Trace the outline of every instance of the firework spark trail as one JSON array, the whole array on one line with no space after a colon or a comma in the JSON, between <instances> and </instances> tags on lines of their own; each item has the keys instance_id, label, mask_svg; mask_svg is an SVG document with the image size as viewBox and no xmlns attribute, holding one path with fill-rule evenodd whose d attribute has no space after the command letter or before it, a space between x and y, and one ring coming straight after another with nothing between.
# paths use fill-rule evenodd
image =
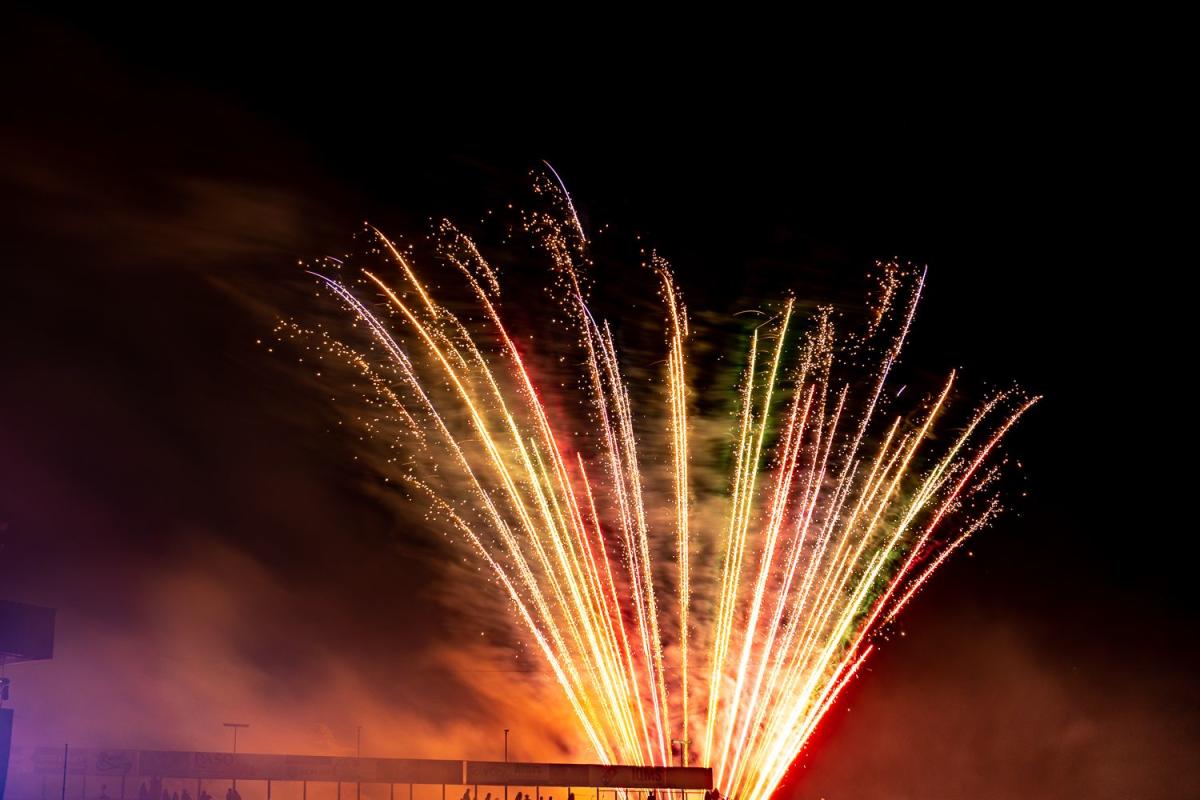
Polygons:
<instances>
[{"instance_id":1,"label":"firework spark trail","mask_svg":"<svg viewBox=\"0 0 1200 800\"><path fill-rule=\"evenodd\" d=\"M734 687L725 716L726 725L725 744L723 748L718 774L724 774L730 753L733 748L733 732L738 713L758 621L778 531L777 526L768 524L763 553L760 558L762 565L752 596L750 610ZM751 503L768 423L771 418L770 409L793 306L790 300L785 310L769 375L767 381L762 405L761 422L752 460L748 468L749 482L743 493L747 499L744 504L745 512L739 536L742 550L749 530ZM740 572L740 559L735 569Z\"/></svg>"},{"instance_id":2,"label":"firework spark trail","mask_svg":"<svg viewBox=\"0 0 1200 800\"><path fill-rule=\"evenodd\" d=\"M758 334L756 329L752 335L742 399L737 452L732 490L732 508L729 518L724 554L717 620L713 630L714 641L710 664L709 694L702 760L711 764L713 739L716 728L730 634L737 587L736 577L740 567L743 549L738 535L748 457L749 438L751 429L755 363L757 354Z\"/></svg>"},{"instance_id":3,"label":"firework spark trail","mask_svg":"<svg viewBox=\"0 0 1200 800\"><path fill-rule=\"evenodd\" d=\"M370 327L375 338L382 344L441 432L449 450L456 455L465 475L470 478L497 529L505 533L511 542L511 534L487 493L480 484L467 458L412 370L412 363L377 317L371 312L345 287L324 275L313 273L352 308ZM560 636L557 648L552 648L539 628L534 622L524 602L506 573L493 558L476 534L450 509L446 509L455 525L464 532L497 572L524 620L541 647L599 756L607 761L609 757L607 748L601 741L575 689L575 683L564 673L559 655L562 651ZM541 606L544 620L550 618L533 579L526 566L522 571L522 576ZM435 503L443 508L448 505L434 495Z\"/></svg>"},{"instance_id":4,"label":"firework spark trail","mask_svg":"<svg viewBox=\"0 0 1200 800\"><path fill-rule=\"evenodd\" d=\"M689 714L688 650L689 646L690 574L689 499L686 389L683 342L686 335L686 312L680 306L670 273L664 261L656 259L655 266L660 278L664 299L669 313L670 325L669 334L668 381L670 401L670 421L672 436L673 473L675 492L678 580L681 718L682 722L681 740L685 749L690 741L688 724ZM686 749L682 755L686 766Z\"/></svg>"},{"instance_id":5,"label":"firework spark trail","mask_svg":"<svg viewBox=\"0 0 1200 800\"><path fill-rule=\"evenodd\" d=\"M656 635L656 620L651 619L646 593L653 595L652 577L648 573L648 556L643 558L643 548L637 539L645 537L645 521L637 505L640 476L628 462L633 446L620 377L612 357L606 335L587 310L576 284L577 301L584 319L590 372L596 392L612 482L618 506L625 551L644 666L650 677L650 693L656 734L655 741L660 759L665 760L667 728L664 719L663 696L655 672L661 673L662 660L659 641ZM647 751L654 752L654 744L647 743Z\"/></svg>"},{"instance_id":6,"label":"firework spark trail","mask_svg":"<svg viewBox=\"0 0 1200 800\"><path fill-rule=\"evenodd\" d=\"M545 550L542 538L507 466L461 376L457 373L429 330L389 287L368 271L367 277L377 284L417 330L442 366L469 410L476 430L490 455L492 465L501 478L509 499L533 545L543 572L548 578L559 607L568 606L554 566ZM498 524L513 554L518 555L517 562L522 574L560 655L569 651L549 606L527 564L519 556L520 548L507 525ZM563 659L568 677L577 696L581 696L590 729L596 726L596 715L589 694L579 690L583 685L576 659ZM577 646L581 644L580 618L568 613L564 620ZM418 285L421 296L432 313L437 313L426 292ZM402 263L410 280L415 282L415 277L392 247L392 251ZM533 472L527 454L519 446L526 469ZM606 747L598 747L601 757L607 759L609 755ZM495 507L488 499L487 504L492 516L496 517ZM373 328L380 330L382 325L372 317ZM514 437L519 445L521 441L513 423ZM356 309L361 315L364 311L360 303ZM585 660L585 668L591 663Z\"/></svg>"},{"instance_id":7,"label":"firework spark trail","mask_svg":"<svg viewBox=\"0 0 1200 800\"><path fill-rule=\"evenodd\" d=\"M768 580L775 565L774 555L783 524L787 496L794 478L804 431L812 401L812 388L804 396L803 410L797 423L800 395L797 394L786 429L783 459L772 502L767 541L760 559L760 567L748 629L755 630L760 607L764 603ZM765 654L770 653L778 627L777 614L773 624L766 629L767 639L762 645L758 668L755 673L754 684L747 701L747 710L754 709L759 698L768 663ZM735 741L734 763L738 763L748 737L750 724L756 717L749 712L744 715L741 729ZM753 638L747 637L745 646L744 661L748 662ZM742 672L747 668L748 663L743 665Z\"/></svg>"},{"instance_id":8,"label":"firework spark trail","mask_svg":"<svg viewBox=\"0 0 1200 800\"><path fill-rule=\"evenodd\" d=\"M601 649L592 633L592 653L600 662L605 674L602 684L609 701L605 711L616 710L620 718L619 723L626 740L637 740L628 702L618 696L620 684L628 677L635 693L635 706L640 709L640 699L637 695L637 685L622 664L629 664L628 647L623 626L619 626L626 658L621 662L611 637ZM530 400L529 407L535 414L543 436L552 442L554 438L543 408L536 400L537 394L514 343L507 333L490 298L462 260L450 256L451 260L460 270L468 281L502 339ZM591 593L592 609L602 615L601 619L608 620L612 614L600 583L598 572L579 505L571 489L564 459L556 446L553 451L558 483L570 502L572 517L581 547L588 557L586 575ZM443 222L443 231L451 234L455 241L465 246L487 279L494 293L498 293L500 287L493 271L471 241L461 234L448 222ZM598 535L599 524L581 457L579 467ZM608 581L616 606L615 587L605 558ZM494 392L503 403L502 396L488 371L488 376ZM600 630L607 630L612 637L612 625L602 625ZM395 248L389 244L389 249L395 254ZM645 722L643 717L642 724L644 738ZM481 358L480 366L487 372ZM602 538L598 544L603 549Z\"/></svg>"},{"instance_id":9,"label":"firework spark trail","mask_svg":"<svg viewBox=\"0 0 1200 800\"><path fill-rule=\"evenodd\" d=\"M650 258L666 313L664 376L666 456L660 463L639 442L634 399L609 323L593 315L580 271L589 245L573 203L556 173L540 187L568 216L540 215L530 225L552 262L569 326L578 333L579 382L592 424L588 432L565 437L565 421L547 411L537 380L500 313L500 278L471 239L447 221L440 224L438 252L456 270L482 319L454 311L420 275L415 261L378 230L370 229L401 280L394 288L377 268L346 277L354 269L337 262L338 277L311 273L367 327L368 348L323 339L323 347L366 375L412 459L401 481L472 548L500 582L516 616L548 664L598 759L639 764L670 764L672 739L682 740L686 762L693 732L701 735L695 750L724 794L747 798L768 796L898 614L952 553L998 514L996 452L1003 438L1037 399L1000 391L979 408L944 446L933 431L952 405L955 372L915 415L883 413L895 398L884 390L911 328L926 274L884 265L876 302L862 337L835 337L831 312L821 308L795 344L798 314L793 300L750 333L730 445L731 468L723 516L694 506L687 312L666 261ZM654 468L670 472L670 520L647 512L659 502L644 474ZM693 570L694 545L718 558L713 573ZM673 585L674 603L658 596ZM375 309L359 295L375 292Z\"/></svg>"}]
</instances>

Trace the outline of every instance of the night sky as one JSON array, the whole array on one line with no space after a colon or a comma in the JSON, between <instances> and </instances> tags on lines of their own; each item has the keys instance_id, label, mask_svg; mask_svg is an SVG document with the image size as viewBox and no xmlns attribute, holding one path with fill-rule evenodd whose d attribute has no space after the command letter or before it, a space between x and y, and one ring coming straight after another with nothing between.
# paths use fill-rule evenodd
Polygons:
<instances>
[{"instance_id":1,"label":"night sky","mask_svg":"<svg viewBox=\"0 0 1200 800\"><path fill-rule=\"evenodd\" d=\"M829 717L780 796L802 798L1184 798L1200 794L1200 722L1194 592L1195 526L1174 487L1193 470L1183 449L1189 402L1176 385L1181 365L1163 365L1185 260L1165 256L1159 245L1178 214L1157 214L1146 180L1162 174L1162 153L1118 124L1137 109L1056 76L1009 85L995 75L937 98L919 76L835 101L772 69L773 84L736 76L666 58L662 72L596 83L525 53L507 72L439 70L469 43L427 59L409 49L417 31L372 31L370 18L326 31L277 30L266 20L178 22L150 37L124 19L16 16L5 26L0 141L0 597L59 608L55 661L11 666L18 746L59 743L216 749L226 746L225 718L252 717L247 750L346 753L358 724L375 754L499 758L499 731L524 702L552 702L553 686L514 698L485 653L466 650L457 675L443 659L479 627L444 605L416 519L380 505L330 423L332 412L256 341L307 287L297 261L348 250L364 219L386 230L420 232L441 215L467 222L528 194L529 171L548 158L565 180L586 222L640 236L670 258L691 309L727 313L790 287L800 297L843 298L874 260L894 257L930 266L928 289L904 363L935 375L960 366L974 386L1019 384L1046 397L1006 448L1023 463L1008 514L945 567ZM543 725L515 727L513 757L551 760L571 751L573 734L548 712Z\"/></svg>"}]
</instances>

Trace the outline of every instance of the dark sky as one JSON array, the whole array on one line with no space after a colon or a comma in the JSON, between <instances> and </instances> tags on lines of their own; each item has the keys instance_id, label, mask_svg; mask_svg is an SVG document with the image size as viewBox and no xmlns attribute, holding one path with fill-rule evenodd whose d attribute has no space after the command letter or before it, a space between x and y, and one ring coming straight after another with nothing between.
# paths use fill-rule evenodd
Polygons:
<instances>
[{"instance_id":1,"label":"dark sky","mask_svg":"<svg viewBox=\"0 0 1200 800\"><path fill-rule=\"evenodd\" d=\"M1152 137L1132 138L1121 120L1142 107L1057 73L1006 83L994 74L934 98L923 77L880 79L882 96L849 90L835 103L774 69L774 84L700 64L666 58L662 72L592 85L568 69L521 61L508 72L439 69L471 43L426 58L409 49L416 32L371 31L370 19L301 34L263 21L175 23L152 37L122 18L18 18L5 31L0 177L0 596L59 608L56 661L12 667L19 745L74 739L99 744L223 747L222 715L254 715L259 749L346 749L357 723L380 751L488 758L507 702L500 673L490 696L431 656L474 627L442 605L411 524L368 498L325 409L254 343L271 327L273 299L298 290L297 260L344 250L364 218L388 230L421 230L431 215L470 220L526 191L529 171L547 157L567 182L587 222L641 234L672 260L691 308L724 311L778 289L837 294L879 257L929 264L929 287L906 363L938 371L961 366L978 384L1017 382L1046 398L1009 445L1025 466L1014 511L948 565L825 724L785 791L797 797L1193 797L1200 791L1192 521L1176 522L1174 443L1185 408L1165 333L1186 264L1160 249L1178 214L1158 213L1149 182L1166 174ZM516 737L516 757L555 758L565 732L542 729Z\"/></svg>"}]
</instances>

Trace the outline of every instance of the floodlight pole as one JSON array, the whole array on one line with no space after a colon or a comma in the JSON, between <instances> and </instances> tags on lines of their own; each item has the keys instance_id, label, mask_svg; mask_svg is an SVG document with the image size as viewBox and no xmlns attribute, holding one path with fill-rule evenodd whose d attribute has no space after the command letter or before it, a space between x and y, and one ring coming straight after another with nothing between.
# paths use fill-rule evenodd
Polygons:
<instances>
[{"instance_id":1,"label":"floodlight pole","mask_svg":"<svg viewBox=\"0 0 1200 800\"><path fill-rule=\"evenodd\" d=\"M233 754L236 755L237 751L237 734L239 729L251 727L248 723L222 722L223 726L232 729L233 733ZM232 786L236 791L236 778L232 778Z\"/></svg>"}]
</instances>

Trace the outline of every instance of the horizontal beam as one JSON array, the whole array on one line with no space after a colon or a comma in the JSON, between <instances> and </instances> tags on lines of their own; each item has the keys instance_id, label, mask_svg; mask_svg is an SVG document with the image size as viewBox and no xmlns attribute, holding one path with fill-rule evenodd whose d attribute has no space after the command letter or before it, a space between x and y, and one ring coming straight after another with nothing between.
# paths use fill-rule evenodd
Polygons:
<instances>
[{"instance_id":1,"label":"horizontal beam","mask_svg":"<svg viewBox=\"0 0 1200 800\"><path fill-rule=\"evenodd\" d=\"M67 754L66 772L71 775L156 777L163 778L261 780L285 781L438 784L458 785L701 790L713 788L711 768L649 766L348 757L191 751L167 751L79 748L70 747ZM61 747L42 747L15 752L11 772L60 775L64 772L64 753Z\"/></svg>"}]
</instances>

